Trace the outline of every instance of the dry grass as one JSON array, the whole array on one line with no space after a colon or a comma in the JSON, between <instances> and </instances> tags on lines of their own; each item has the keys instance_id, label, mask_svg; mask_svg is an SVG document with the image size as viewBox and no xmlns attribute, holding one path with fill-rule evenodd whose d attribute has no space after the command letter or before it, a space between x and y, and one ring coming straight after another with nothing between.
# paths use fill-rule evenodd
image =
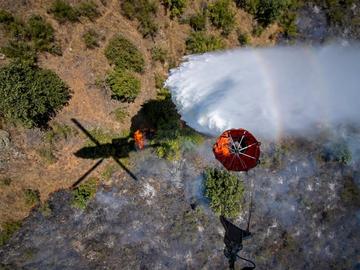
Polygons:
<instances>
[{"instance_id":1,"label":"dry grass","mask_svg":"<svg viewBox=\"0 0 360 270\"><path fill-rule=\"evenodd\" d=\"M34 0L27 1L15 0L0 2L0 8L8 9L18 16L25 18L35 13L40 15L50 22L56 31L56 39L61 45L63 55L59 57L44 53L39 58L40 66L52 69L69 85L73 92L73 96L68 105L57 116L54 121L72 126L71 118L76 118L88 128L100 127L120 133L130 128L132 118L139 110L144 102L156 96L154 72L164 74L175 60L178 64L185 51L185 41L191 30L190 26L186 24L180 24L175 20L170 20L160 6L156 19L159 26L159 34L153 39L144 39L137 29L137 22L128 20L120 14L119 0L108 0L105 7L100 0L95 1L102 15L93 22L83 16L78 23L67 23L60 25L47 11L51 1L47 0L42 1ZM29 139L30 135L36 131L27 131L20 128L8 127L11 134L13 143L21 154L11 159L6 169L0 172L5 177L9 177L13 180L9 186L0 186L0 223L10 220L19 220L27 216L30 208L25 202L23 195L23 189L29 189L39 190L41 201L46 200L51 193L61 188L69 187L81 175L93 165L96 161L78 158L73 155L86 141L83 136L74 136L68 139L57 142L54 150L57 160L50 164L45 162L40 158L36 149L42 142L39 134L36 142ZM109 91L95 85L96 78L105 78L106 74L111 68L104 54L104 49L109 39L117 34L121 34L134 43L143 55L145 60L145 71L141 78L142 91L134 102L128 105L127 110L129 116L123 121L116 121L112 115L113 111L119 107L119 102L111 100ZM250 15L238 9L236 16L237 27L224 42L229 49L238 46L236 30L238 27L243 32L252 32L253 22ZM90 28L96 30L103 38L99 43L99 47L86 51L82 36L85 31ZM260 37L251 39L252 45L266 45L274 43L268 38L278 30L278 26L274 25L264 31ZM155 63L151 60L151 50L156 45L168 51L168 60L165 64ZM199 6L200 1L192 1L185 14L192 14ZM98 177L103 168L99 168L91 174ZM219 30L210 28L209 33L220 35ZM76 4L81 1L74 0L70 3ZM0 46L5 40L0 37Z\"/></svg>"}]
</instances>

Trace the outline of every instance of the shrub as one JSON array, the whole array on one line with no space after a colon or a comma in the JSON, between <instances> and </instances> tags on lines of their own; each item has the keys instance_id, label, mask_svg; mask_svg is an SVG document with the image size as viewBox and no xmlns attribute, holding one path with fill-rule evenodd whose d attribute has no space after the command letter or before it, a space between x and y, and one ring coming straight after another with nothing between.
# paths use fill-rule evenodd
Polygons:
<instances>
[{"instance_id":1,"label":"shrub","mask_svg":"<svg viewBox=\"0 0 360 270\"><path fill-rule=\"evenodd\" d=\"M116 109L113 112L114 115L116 120L121 123L124 123L125 120L129 115L125 108L120 107Z\"/></svg>"},{"instance_id":2,"label":"shrub","mask_svg":"<svg viewBox=\"0 0 360 270\"><path fill-rule=\"evenodd\" d=\"M111 39L107 46L105 50L105 55L111 64L115 64L116 67L122 69L128 69L137 72L143 72L145 63L142 55L136 47L129 41L120 35L118 35Z\"/></svg>"},{"instance_id":3,"label":"shrub","mask_svg":"<svg viewBox=\"0 0 360 270\"><path fill-rule=\"evenodd\" d=\"M210 5L209 6L209 17L211 21L214 26L220 29L222 29L222 34L227 35L231 32L235 25L235 12L231 9L230 4L230 0L217 0L217 1Z\"/></svg>"},{"instance_id":4,"label":"shrub","mask_svg":"<svg viewBox=\"0 0 360 270\"><path fill-rule=\"evenodd\" d=\"M283 33L285 37L290 38L296 37L297 33L296 18L296 13L294 12L289 11L285 13L284 14L280 20L280 25L281 25L283 29Z\"/></svg>"},{"instance_id":5,"label":"shrub","mask_svg":"<svg viewBox=\"0 0 360 270\"><path fill-rule=\"evenodd\" d=\"M206 196L210 199L210 205L213 211L218 215L222 215L226 217L237 217L241 209L241 204L243 200L244 191L244 187L242 183L238 179L236 176L226 171L215 168L207 168L204 173L205 179Z\"/></svg>"},{"instance_id":6,"label":"shrub","mask_svg":"<svg viewBox=\"0 0 360 270\"><path fill-rule=\"evenodd\" d=\"M242 46L246 46L250 44L250 36L246 33L244 33L238 32L238 40L240 45Z\"/></svg>"},{"instance_id":7,"label":"shrub","mask_svg":"<svg viewBox=\"0 0 360 270\"><path fill-rule=\"evenodd\" d=\"M4 177L6 178L0 178L0 186L10 186L12 181L12 179L8 177Z\"/></svg>"},{"instance_id":8,"label":"shrub","mask_svg":"<svg viewBox=\"0 0 360 270\"><path fill-rule=\"evenodd\" d=\"M154 77L155 77L155 86L157 90L157 95L156 99L159 100L161 100L170 99L171 97L170 91L165 87L164 86L164 77L161 75L157 73L156 73Z\"/></svg>"},{"instance_id":9,"label":"shrub","mask_svg":"<svg viewBox=\"0 0 360 270\"><path fill-rule=\"evenodd\" d=\"M54 30L51 25L44 20L41 16L36 15L32 15L26 24L18 19L16 18L8 25L4 28L11 36L12 40L10 40L8 44L2 48L4 52L8 57L17 58L28 60L31 59L35 62L35 57L33 57L36 51L47 51L53 54L61 55L61 50L58 45L54 43L55 39Z\"/></svg>"},{"instance_id":10,"label":"shrub","mask_svg":"<svg viewBox=\"0 0 360 270\"><path fill-rule=\"evenodd\" d=\"M204 10L203 12L199 12L196 14L190 17L189 23L193 30L196 31L202 31L206 29L206 25L207 19L206 13Z\"/></svg>"},{"instance_id":11,"label":"shrub","mask_svg":"<svg viewBox=\"0 0 360 270\"><path fill-rule=\"evenodd\" d=\"M82 35L85 44L87 48L92 49L99 46L99 42L100 36L95 30L91 29L87 31Z\"/></svg>"},{"instance_id":12,"label":"shrub","mask_svg":"<svg viewBox=\"0 0 360 270\"><path fill-rule=\"evenodd\" d=\"M152 48L151 52L152 60L154 61L158 61L164 64L166 62L167 58L167 51L164 49L156 46Z\"/></svg>"},{"instance_id":13,"label":"shrub","mask_svg":"<svg viewBox=\"0 0 360 270\"><path fill-rule=\"evenodd\" d=\"M79 15L84 16L88 18L92 21L93 21L100 16L100 12L97 10L97 6L96 3L90 0L91 1L81 2L77 7L77 8Z\"/></svg>"},{"instance_id":14,"label":"shrub","mask_svg":"<svg viewBox=\"0 0 360 270\"><path fill-rule=\"evenodd\" d=\"M19 221L9 221L2 224L2 228L0 232L0 246L2 246L8 242L8 241L11 237L21 226L21 222Z\"/></svg>"},{"instance_id":15,"label":"shrub","mask_svg":"<svg viewBox=\"0 0 360 270\"><path fill-rule=\"evenodd\" d=\"M187 1L185 0L163 0L162 2L165 7L166 8L170 10L170 17L172 18L181 16L185 10Z\"/></svg>"},{"instance_id":16,"label":"shrub","mask_svg":"<svg viewBox=\"0 0 360 270\"><path fill-rule=\"evenodd\" d=\"M42 147L37 150L37 151L39 155L45 163L50 164L48 165L56 163L57 159L53 152L52 146L51 145L47 145L47 146Z\"/></svg>"},{"instance_id":17,"label":"shrub","mask_svg":"<svg viewBox=\"0 0 360 270\"><path fill-rule=\"evenodd\" d=\"M222 39L212 35L207 35L203 32L195 32L190 35L186 41L186 48L189 53L201 53L222 49L224 48L224 45Z\"/></svg>"},{"instance_id":18,"label":"shrub","mask_svg":"<svg viewBox=\"0 0 360 270\"><path fill-rule=\"evenodd\" d=\"M40 126L45 125L50 118L67 103L70 98L70 91L66 84L53 72L49 70L39 68L33 65L24 62L16 61L0 69L0 111L5 118L20 122L27 127Z\"/></svg>"},{"instance_id":19,"label":"shrub","mask_svg":"<svg viewBox=\"0 0 360 270\"><path fill-rule=\"evenodd\" d=\"M326 145L322 151L321 155L323 160L327 162L330 161L335 161L346 165L350 164L350 163L352 159L352 155L346 143L347 142L339 141L335 141L337 142L333 142L330 144Z\"/></svg>"},{"instance_id":20,"label":"shrub","mask_svg":"<svg viewBox=\"0 0 360 270\"><path fill-rule=\"evenodd\" d=\"M149 36L154 38L158 30L158 26L154 21L154 17L157 11L157 7L155 2L148 0L124 0L121 4L121 6L123 13L127 18L132 20L137 19L139 22L139 30L143 35L145 37Z\"/></svg>"},{"instance_id":21,"label":"shrub","mask_svg":"<svg viewBox=\"0 0 360 270\"><path fill-rule=\"evenodd\" d=\"M28 206L32 206L39 203L40 201L40 194L38 190L29 189L25 189L24 192L25 201Z\"/></svg>"},{"instance_id":22,"label":"shrub","mask_svg":"<svg viewBox=\"0 0 360 270\"><path fill-rule=\"evenodd\" d=\"M26 26L22 21L17 18L15 18L14 21L9 24L7 24L5 25L5 29L10 35L13 39L18 40L26 40L29 38L28 35L28 30Z\"/></svg>"},{"instance_id":23,"label":"shrub","mask_svg":"<svg viewBox=\"0 0 360 270\"><path fill-rule=\"evenodd\" d=\"M55 0L52 4L49 10L49 12L53 14L55 18L56 19L61 23L63 23L67 21L74 22L78 21L79 19L79 15L80 15L78 11L64 0Z\"/></svg>"},{"instance_id":24,"label":"shrub","mask_svg":"<svg viewBox=\"0 0 360 270\"><path fill-rule=\"evenodd\" d=\"M340 196L341 200L345 205L352 206L360 207L360 189L354 178L350 176L346 176L344 177L343 178L343 186L341 190L340 191Z\"/></svg>"},{"instance_id":25,"label":"shrub","mask_svg":"<svg viewBox=\"0 0 360 270\"><path fill-rule=\"evenodd\" d=\"M50 51L52 46L51 45L54 41L54 30L50 24L45 22L45 21L42 17L37 15L34 15L29 18L27 25L27 29L29 36L30 36L33 43L35 49L42 51Z\"/></svg>"},{"instance_id":26,"label":"shrub","mask_svg":"<svg viewBox=\"0 0 360 270\"><path fill-rule=\"evenodd\" d=\"M255 17L256 20L264 27L278 20L285 11L292 5L295 0L237 0L237 4Z\"/></svg>"},{"instance_id":27,"label":"shrub","mask_svg":"<svg viewBox=\"0 0 360 270\"><path fill-rule=\"evenodd\" d=\"M6 25L8 25L13 22L14 22L15 19L14 18L11 13L10 13L7 11L6 10L0 9L0 23L2 23Z\"/></svg>"},{"instance_id":28,"label":"shrub","mask_svg":"<svg viewBox=\"0 0 360 270\"><path fill-rule=\"evenodd\" d=\"M119 100L127 102L133 102L137 96L140 92L141 85L140 80L135 77L131 72L123 70L117 69L110 73L106 80L107 83L110 87L113 93L112 97Z\"/></svg>"},{"instance_id":29,"label":"shrub","mask_svg":"<svg viewBox=\"0 0 360 270\"><path fill-rule=\"evenodd\" d=\"M77 133L77 131L73 128L65 124L55 122L51 124L51 129L45 133L44 138L45 142L52 144L60 140L67 140L70 136L78 134Z\"/></svg>"},{"instance_id":30,"label":"shrub","mask_svg":"<svg viewBox=\"0 0 360 270\"><path fill-rule=\"evenodd\" d=\"M98 184L98 179L93 177L84 182L74 189L72 193L73 194L73 198L71 204L73 207L81 209L85 209L88 203L95 195L97 190Z\"/></svg>"},{"instance_id":31,"label":"shrub","mask_svg":"<svg viewBox=\"0 0 360 270\"><path fill-rule=\"evenodd\" d=\"M33 47L32 47L27 43L21 41L17 41L11 40L9 43L0 49L1 53L5 54L8 58L17 58L25 62L32 63L36 62L36 52Z\"/></svg>"},{"instance_id":32,"label":"shrub","mask_svg":"<svg viewBox=\"0 0 360 270\"><path fill-rule=\"evenodd\" d=\"M52 210L48 202L44 202L46 203L41 204L39 208L39 210L44 217L47 217L51 215L52 211Z\"/></svg>"},{"instance_id":33,"label":"shrub","mask_svg":"<svg viewBox=\"0 0 360 270\"><path fill-rule=\"evenodd\" d=\"M257 37L262 36L260 35L264 32L264 28L260 25L257 25L253 28L252 33L253 35Z\"/></svg>"},{"instance_id":34,"label":"shrub","mask_svg":"<svg viewBox=\"0 0 360 270\"><path fill-rule=\"evenodd\" d=\"M177 112L176 108L171 100L170 94L162 99L152 100L144 104L142 110L147 123L156 128L156 134L153 143L157 145L156 152L159 157L171 160L177 160L180 156L182 150L186 150L202 142L203 137L191 129L186 127L181 127L180 115Z\"/></svg>"}]
</instances>

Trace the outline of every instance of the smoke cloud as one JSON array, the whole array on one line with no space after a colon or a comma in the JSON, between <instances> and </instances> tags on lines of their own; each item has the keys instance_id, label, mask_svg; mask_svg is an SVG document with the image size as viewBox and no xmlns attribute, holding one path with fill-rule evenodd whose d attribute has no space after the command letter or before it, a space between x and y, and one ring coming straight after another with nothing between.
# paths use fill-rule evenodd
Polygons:
<instances>
[{"instance_id":1,"label":"smoke cloud","mask_svg":"<svg viewBox=\"0 0 360 270\"><path fill-rule=\"evenodd\" d=\"M240 127L250 130L261 139L274 139L289 135L299 135L313 131L315 127L331 127L344 123L359 123L360 119L360 72L360 47L356 45L344 46L334 44L322 47L286 47L264 48L244 48L230 51L189 56L184 58L184 62L177 68L172 70L165 86L170 88L173 98L184 121L196 130L212 135L217 135L225 129Z\"/></svg>"}]
</instances>

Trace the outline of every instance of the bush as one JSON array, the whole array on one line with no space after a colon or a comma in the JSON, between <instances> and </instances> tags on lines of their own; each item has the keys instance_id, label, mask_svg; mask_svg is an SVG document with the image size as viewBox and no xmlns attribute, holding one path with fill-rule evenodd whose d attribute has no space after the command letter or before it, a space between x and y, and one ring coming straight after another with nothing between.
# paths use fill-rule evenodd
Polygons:
<instances>
[{"instance_id":1,"label":"bush","mask_svg":"<svg viewBox=\"0 0 360 270\"><path fill-rule=\"evenodd\" d=\"M294 12L289 11L285 13L284 14L280 20L280 24L282 27L284 36L288 38L292 38L297 36L297 29L298 31L296 24L296 13Z\"/></svg>"},{"instance_id":2,"label":"bush","mask_svg":"<svg viewBox=\"0 0 360 270\"><path fill-rule=\"evenodd\" d=\"M264 27L280 19L281 15L286 12L289 7L297 0L237 0L237 4L255 17L256 20Z\"/></svg>"},{"instance_id":3,"label":"bush","mask_svg":"<svg viewBox=\"0 0 360 270\"><path fill-rule=\"evenodd\" d=\"M350 176L344 176L343 179L343 186L341 190L340 191L340 196L341 200L345 205L354 207L360 207L360 189L354 178Z\"/></svg>"},{"instance_id":4,"label":"bush","mask_svg":"<svg viewBox=\"0 0 360 270\"><path fill-rule=\"evenodd\" d=\"M187 1L185 0L163 0L162 2L165 7L166 8L170 10L170 17L172 18L181 16L185 10Z\"/></svg>"},{"instance_id":5,"label":"bush","mask_svg":"<svg viewBox=\"0 0 360 270\"><path fill-rule=\"evenodd\" d=\"M157 95L156 99L159 100L161 100L170 99L171 97L170 91L165 87L164 86L164 82L165 80L163 76L157 73L156 73L154 77L155 79L155 86L157 90Z\"/></svg>"},{"instance_id":6,"label":"bush","mask_svg":"<svg viewBox=\"0 0 360 270\"><path fill-rule=\"evenodd\" d=\"M27 30L30 37L33 43L33 45L36 50L45 51L51 51L52 45L54 41L54 30L50 24L45 22L45 21L42 17L37 15L34 15L29 18L27 25Z\"/></svg>"},{"instance_id":7,"label":"bush","mask_svg":"<svg viewBox=\"0 0 360 270\"><path fill-rule=\"evenodd\" d=\"M85 44L87 48L92 49L96 48L94 47L99 47L99 42L100 36L95 30L91 29L87 31L82 35Z\"/></svg>"},{"instance_id":8,"label":"bush","mask_svg":"<svg viewBox=\"0 0 360 270\"><path fill-rule=\"evenodd\" d=\"M16 61L0 69L0 111L4 117L10 120L18 121L27 127L41 126L45 125L50 118L67 103L71 96L68 86L53 72L49 70L39 68L33 65L19 61Z\"/></svg>"},{"instance_id":9,"label":"bush","mask_svg":"<svg viewBox=\"0 0 360 270\"><path fill-rule=\"evenodd\" d=\"M250 44L250 36L246 33L244 33L238 32L238 40L240 45L242 46L246 46Z\"/></svg>"},{"instance_id":10,"label":"bush","mask_svg":"<svg viewBox=\"0 0 360 270\"><path fill-rule=\"evenodd\" d=\"M15 19L14 18L11 13L7 12L6 10L0 9L0 23L7 25L8 25L13 22L14 22Z\"/></svg>"},{"instance_id":11,"label":"bush","mask_svg":"<svg viewBox=\"0 0 360 270\"><path fill-rule=\"evenodd\" d=\"M100 16L100 12L97 10L97 6L96 3L90 0L91 1L81 2L77 7L77 8L79 15L84 16L93 21Z\"/></svg>"},{"instance_id":12,"label":"bush","mask_svg":"<svg viewBox=\"0 0 360 270\"><path fill-rule=\"evenodd\" d=\"M124 123L125 120L129 115L125 108L120 107L116 109L113 112L114 115L116 120L117 121L121 123Z\"/></svg>"},{"instance_id":13,"label":"bush","mask_svg":"<svg viewBox=\"0 0 360 270\"><path fill-rule=\"evenodd\" d=\"M181 123L180 116L177 111L175 106L172 101L171 101L170 94L162 99L152 100L144 104L142 110L143 115L149 125L156 129L156 134L153 140L153 144L157 145L156 152L159 157L168 159L169 160L177 160L180 156L182 150L186 150L202 142L204 137L187 127L181 127Z\"/></svg>"},{"instance_id":14,"label":"bush","mask_svg":"<svg viewBox=\"0 0 360 270\"><path fill-rule=\"evenodd\" d=\"M10 34L11 38L15 39L16 40L20 40L25 41L23 40L28 40L29 36L28 35L28 30L25 24L20 19L16 18L13 19L15 20L9 23L10 24L5 24L4 27L5 31Z\"/></svg>"},{"instance_id":15,"label":"bush","mask_svg":"<svg viewBox=\"0 0 360 270\"><path fill-rule=\"evenodd\" d=\"M152 48L151 51L152 60L154 61L158 61L162 63L163 65L166 62L167 58L167 52L165 49L156 46Z\"/></svg>"},{"instance_id":16,"label":"bush","mask_svg":"<svg viewBox=\"0 0 360 270\"><path fill-rule=\"evenodd\" d=\"M190 17L189 24L195 32L196 31L202 31L206 29L206 25L207 19L206 13L204 10L203 12L199 12L196 14Z\"/></svg>"},{"instance_id":17,"label":"bush","mask_svg":"<svg viewBox=\"0 0 360 270\"><path fill-rule=\"evenodd\" d=\"M212 35L207 35L203 32L195 32L190 35L186 41L186 48L189 53L201 53L222 49L225 47L223 43L222 39Z\"/></svg>"},{"instance_id":18,"label":"bush","mask_svg":"<svg viewBox=\"0 0 360 270\"><path fill-rule=\"evenodd\" d=\"M217 1L210 5L209 6L209 17L211 21L214 26L220 29L222 29L222 33L227 36L233 29L235 25L235 12L231 9L230 4L230 0L217 0Z\"/></svg>"},{"instance_id":19,"label":"bush","mask_svg":"<svg viewBox=\"0 0 360 270\"><path fill-rule=\"evenodd\" d=\"M57 162L57 159L53 152L53 147L51 145L47 145L47 146L42 147L37 150L37 151L39 155L45 163L49 165L53 164Z\"/></svg>"},{"instance_id":20,"label":"bush","mask_svg":"<svg viewBox=\"0 0 360 270\"><path fill-rule=\"evenodd\" d=\"M244 191L244 187L242 183L238 179L236 176L226 171L215 168L207 168L204 173L205 181L206 195L210 200L210 205L213 211L218 215L222 215L226 217L232 217L234 218L238 216L241 209L241 204L243 200Z\"/></svg>"},{"instance_id":21,"label":"bush","mask_svg":"<svg viewBox=\"0 0 360 270\"><path fill-rule=\"evenodd\" d=\"M84 182L74 189L72 193L73 194L73 198L71 204L72 206L76 208L85 209L88 203L95 195L97 190L98 184L98 179L93 177Z\"/></svg>"},{"instance_id":22,"label":"bush","mask_svg":"<svg viewBox=\"0 0 360 270\"><path fill-rule=\"evenodd\" d=\"M265 30L261 25L257 25L253 28L252 33L253 35L257 37L260 37L264 31Z\"/></svg>"},{"instance_id":23,"label":"bush","mask_svg":"<svg viewBox=\"0 0 360 270\"><path fill-rule=\"evenodd\" d=\"M350 164L352 159L352 155L345 141L335 141L330 144L326 145L323 149L321 155L322 159L327 162L329 161L333 161L341 163L346 165Z\"/></svg>"},{"instance_id":24,"label":"bush","mask_svg":"<svg viewBox=\"0 0 360 270\"><path fill-rule=\"evenodd\" d=\"M38 190L29 189L25 189L24 192L25 201L28 206L32 206L39 203L40 201L40 194Z\"/></svg>"},{"instance_id":25,"label":"bush","mask_svg":"<svg viewBox=\"0 0 360 270\"><path fill-rule=\"evenodd\" d=\"M77 134L77 130L70 126L65 124L54 122L51 125L51 129L45 133L44 138L45 142L52 144L60 140L66 140L72 136Z\"/></svg>"},{"instance_id":26,"label":"bush","mask_svg":"<svg viewBox=\"0 0 360 270\"><path fill-rule=\"evenodd\" d=\"M0 178L0 186L10 186L12 181L12 179L8 177L4 177L6 178Z\"/></svg>"},{"instance_id":27,"label":"bush","mask_svg":"<svg viewBox=\"0 0 360 270\"><path fill-rule=\"evenodd\" d=\"M133 102L137 96L140 92L141 85L140 80L135 77L132 73L124 70L117 69L110 73L106 80L107 83L110 87L113 93L112 98L127 102Z\"/></svg>"},{"instance_id":28,"label":"bush","mask_svg":"<svg viewBox=\"0 0 360 270\"><path fill-rule=\"evenodd\" d=\"M156 15L157 9L156 3L149 0L124 0L121 4L121 6L123 13L128 19L132 20L137 19L139 22L139 30L143 35L145 37L149 36L154 38L158 30L158 26L154 21L154 16Z\"/></svg>"},{"instance_id":29,"label":"bush","mask_svg":"<svg viewBox=\"0 0 360 270\"><path fill-rule=\"evenodd\" d=\"M35 61L35 57L36 51L47 51L53 54L61 55L61 50L55 42L54 30L51 25L44 20L41 16L36 15L32 15L26 24L18 19L14 19L10 24L5 27L5 29L11 36L12 40L10 40L8 44L2 48L3 53L9 57L14 58L18 58L28 60Z\"/></svg>"},{"instance_id":30,"label":"bush","mask_svg":"<svg viewBox=\"0 0 360 270\"><path fill-rule=\"evenodd\" d=\"M74 22L78 21L79 19L79 12L67 2L62 0L55 0L51 6L49 10L49 12L53 14L56 20L57 20L61 23L63 23L67 21Z\"/></svg>"},{"instance_id":31,"label":"bush","mask_svg":"<svg viewBox=\"0 0 360 270\"><path fill-rule=\"evenodd\" d=\"M0 52L4 54L9 58L17 58L25 62L32 63L36 62L36 52L32 46L31 46L27 43L21 41L17 41L11 40L7 45L1 48L0 47Z\"/></svg>"},{"instance_id":32,"label":"bush","mask_svg":"<svg viewBox=\"0 0 360 270\"><path fill-rule=\"evenodd\" d=\"M115 64L116 67L122 69L128 69L137 72L143 72L145 64L142 54L139 51L132 43L120 35L118 35L111 39L107 46L105 50L105 55L111 64Z\"/></svg>"},{"instance_id":33,"label":"bush","mask_svg":"<svg viewBox=\"0 0 360 270\"><path fill-rule=\"evenodd\" d=\"M9 221L2 224L2 228L0 232L0 247L7 243L8 241L15 232L20 229L21 225L21 222L19 221Z\"/></svg>"}]
</instances>

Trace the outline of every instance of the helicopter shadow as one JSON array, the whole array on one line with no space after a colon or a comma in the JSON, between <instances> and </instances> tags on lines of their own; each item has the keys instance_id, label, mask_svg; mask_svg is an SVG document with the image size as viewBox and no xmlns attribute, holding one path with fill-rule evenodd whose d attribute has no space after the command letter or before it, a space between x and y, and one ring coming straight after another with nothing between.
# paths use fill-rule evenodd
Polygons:
<instances>
[{"instance_id":1,"label":"helicopter shadow","mask_svg":"<svg viewBox=\"0 0 360 270\"><path fill-rule=\"evenodd\" d=\"M78 185L92 172L105 160L103 159L112 158L134 181L139 179L118 159L129 157L129 153L136 150L135 149L134 141L129 136L118 138L113 139L111 143L102 144L88 131L84 127L78 120L72 118L71 120L90 140L95 146L86 146L80 149L73 154L79 158L90 159L100 159L73 184L72 187L76 187Z\"/></svg>"}]
</instances>

